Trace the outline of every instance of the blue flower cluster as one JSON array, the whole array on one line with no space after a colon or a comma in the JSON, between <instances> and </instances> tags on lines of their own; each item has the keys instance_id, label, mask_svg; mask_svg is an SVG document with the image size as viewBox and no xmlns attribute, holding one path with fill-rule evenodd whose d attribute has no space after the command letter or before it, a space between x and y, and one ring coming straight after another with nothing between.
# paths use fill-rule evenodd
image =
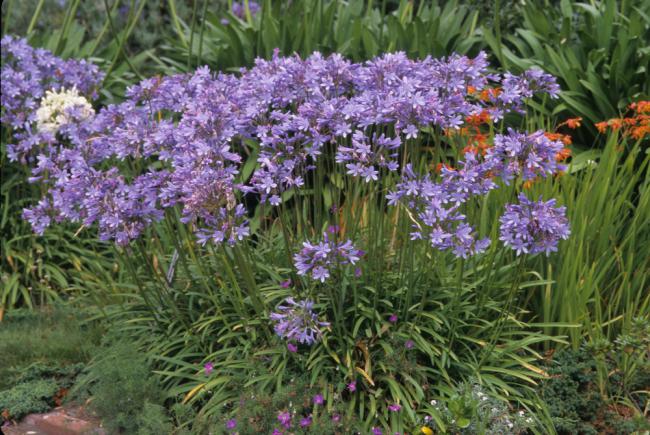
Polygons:
<instances>
[{"instance_id":1,"label":"blue flower cluster","mask_svg":"<svg viewBox=\"0 0 650 435\"><path fill-rule=\"evenodd\" d=\"M300 301L296 301L290 297L284 300L284 305L279 305L276 312L270 314L270 318L273 323L276 334L288 340L308 345L310 345L317 341L322 335L322 328L329 326L328 322L319 321L318 315L313 312L313 301L308 300Z\"/></svg>"},{"instance_id":2,"label":"blue flower cluster","mask_svg":"<svg viewBox=\"0 0 650 435\"><path fill-rule=\"evenodd\" d=\"M534 254L543 252L547 255L557 250L557 245L560 239L567 239L570 234L569 224L565 215L566 207L555 207L555 198L545 202L540 198L537 202L528 200L525 195L519 194L519 204L507 204L505 213L500 217L500 239L507 246L516 251L517 255L524 253Z\"/></svg>"},{"instance_id":3,"label":"blue flower cluster","mask_svg":"<svg viewBox=\"0 0 650 435\"><path fill-rule=\"evenodd\" d=\"M473 58L457 55L441 59L411 60L402 53L386 54L363 63L353 63L336 54L325 57L317 52L307 58L274 56L236 74L211 73L205 66L190 74L148 78L129 88L124 102L100 108L95 114L84 98L92 99L103 77L96 67L84 61L63 61L44 50L30 48L23 39L2 38L2 123L11 126L15 144L9 147L9 157L32 165L32 180L48 188L45 197L23 213L39 234L52 222L67 221L98 227L100 238L123 245L140 236L149 225L162 219L170 206L182 209L182 221L192 225L200 242L236 244L251 234L242 197L248 193L273 206L281 204L283 192L304 186L307 175L324 153L332 157L350 176L376 183L389 173L400 172L403 178L388 196L390 204L403 204L413 222L413 239L428 239L433 247L465 257L485 250L489 241L478 238L462 212L463 203L496 187L494 176L509 182L514 176L526 180L558 171L555 155L563 145L538 132L498 134L486 155L467 153L455 169L442 169L441 182L433 182L428 174L419 177L410 166L399 163L404 145L432 127L455 130L469 117L487 112L496 121L508 111L522 111L527 98L543 92L555 98L559 90L554 78L536 69L518 75L489 73L486 53ZM354 264L360 255L350 241L341 242L325 237L321 243L306 242L294 259L299 273L324 282L338 264ZM242 164L253 157L258 163L249 179L241 179ZM53 117L36 122L38 112L42 118Z\"/></svg>"}]
</instances>

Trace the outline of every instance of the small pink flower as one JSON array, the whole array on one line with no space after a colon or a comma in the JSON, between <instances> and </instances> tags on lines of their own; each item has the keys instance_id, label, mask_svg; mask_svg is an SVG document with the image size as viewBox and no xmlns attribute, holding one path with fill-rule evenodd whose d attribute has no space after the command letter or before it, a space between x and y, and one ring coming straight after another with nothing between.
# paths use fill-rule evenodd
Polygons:
<instances>
[{"instance_id":1,"label":"small pink flower","mask_svg":"<svg viewBox=\"0 0 650 435\"><path fill-rule=\"evenodd\" d=\"M290 413L285 411L286 412L281 412L279 413L277 418L281 425L286 428L290 428L291 424L291 415Z\"/></svg>"},{"instance_id":2,"label":"small pink flower","mask_svg":"<svg viewBox=\"0 0 650 435\"><path fill-rule=\"evenodd\" d=\"M372 430L372 434L375 435L382 435L383 433L382 429L377 427L373 427Z\"/></svg>"},{"instance_id":3,"label":"small pink flower","mask_svg":"<svg viewBox=\"0 0 650 435\"><path fill-rule=\"evenodd\" d=\"M395 323L397 322L398 318L396 314L391 314L389 318L389 322L394 324Z\"/></svg>"},{"instance_id":4,"label":"small pink flower","mask_svg":"<svg viewBox=\"0 0 650 435\"><path fill-rule=\"evenodd\" d=\"M342 417L338 414L335 414L332 416L332 420L333 422L338 424L340 422L341 418Z\"/></svg>"},{"instance_id":5,"label":"small pink flower","mask_svg":"<svg viewBox=\"0 0 650 435\"><path fill-rule=\"evenodd\" d=\"M297 352L298 349L296 345L290 342L286 344L289 351L293 353Z\"/></svg>"},{"instance_id":6,"label":"small pink flower","mask_svg":"<svg viewBox=\"0 0 650 435\"><path fill-rule=\"evenodd\" d=\"M233 429L237 426L237 422L236 419L229 419L226 424L226 428L230 430Z\"/></svg>"},{"instance_id":7,"label":"small pink flower","mask_svg":"<svg viewBox=\"0 0 650 435\"><path fill-rule=\"evenodd\" d=\"M355 392L357 388L356 387L356 381L353 381L348 384L347 385L347 389L351 392Z\"/></svg>"},{"instance_id":8,"label":"small pink flower","mask_svg":"<svg viewBox=\"0 0 650 435\"><path fill-rule=\"evenodd\" d=\"M401 410L401 406L398 404L392 404L388 406L388 409L393 412L397 412Z\"/></svg>"},{"instance_id":9,"label":"small pink flower","mask_svg":"<svg viewBox=\"0 0 650 435\"><path fill-rule=\"evenodd\" d=\"M304 428L310 426L312 422L312 420L310 416L303 418L300 421L300 427Z\"/></svg>"},{"instance_id":10,"label":"small pink flower","mask_svg":"<svg viewBox=\"0 0 650 435\"><path fill-rule=\"evenodd\" d=\"M289 288L291 285L291 280L285 280L280 283L280 286L283 288Z\"/></svg>"},{"instance_id":11,"label":"small pink flower","mask_svg":"<svg viewBox=\"0 0 650 435\"><path fill-rule=\"evenodd\" d=\"M316 394L313 398L313 403L316 405L323 405L324 401L324 399L322 395L320 394Z\"/></svg>"},{"instance_id":12,"label":"small pink flower","mask_svg":"<svg viewBox=\"0 0 650 435\"><path fill-rule=\"evenodd\" d=\"M411 340L407 340L405 343L405 348L410 350L411 349L414 347L414 342Z\"/></svg>"},{"instance_id":13,"label":"small pink flower","mask_svg":"<svg viewBox=\"0 0 650 435\"><path fill-rule=\"evenodd\" d=\"M204 371L207 376L209 376L214 369L214 366L212 362L208 362L204 364Z\"/></svg>"}]
</instances>

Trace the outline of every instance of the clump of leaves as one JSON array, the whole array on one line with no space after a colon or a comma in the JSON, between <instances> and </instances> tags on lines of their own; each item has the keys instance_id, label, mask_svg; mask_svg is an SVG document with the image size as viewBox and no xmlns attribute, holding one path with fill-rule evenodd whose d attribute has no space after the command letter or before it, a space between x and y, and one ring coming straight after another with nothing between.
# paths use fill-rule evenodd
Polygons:
<instances>
[{"instance_id":1,"label":"clump of leaves","mask_svg":"<svg viewBox=\"0 0 650 435\"><path fill-rule=\"evenodd\" d=\"M232 404L215 420L219 421L212 427L212 432L229 433L236 433L243 435L265 433L271 433L276 429L282 431L286 429L295 434L327 434L350 433L360 427L354 416L348 417L343 409L339 409L334 405L329 407L318 388L308 386L309 382L301 377L293 380L279 388L271 394L259 388L251 389L245 389L237 401Z\"/></svg>"},{"instance_id":2,"label":"clump of leaves","mask_svg":"<svg viewBox=\"0 0 650 435\"><path fill-rule=\"evenodd\" d=\"M80 397L87 395L91 397L90 405L97 414L104 419L105 427L112 433L146 434L155 433L171 433L172 426L163 406L164 395L151 371L145 355L139 352L134 343L118 341L102 351L90 365L88 371L84 374L74 392L75 396Z\"/></svg>"},{"instance_id":3,"label":"clump of leaves","mask_svg":"<svg viewBox=\"0 0 650 435\"><path fill-rule=\"evenodd\" d=\"M634 331L622 336L613 344L606 340L598 340L582 347L578 350L566 349L556 353L548 369L550 378L541 383L540 396L547 404L555 427L558 433L563 434L582 433L587 434L606 433L629 433L650 428L648 423L639 412L634 410L634 401L622 402L624 391L640 387L648 378L648 364L642 365L633 364L634 370L630 372L628 364L631 354L639 351L629 349L629 341L636 341ZM649 349L641 347L640 352L646 356Z\"/></svg>"},{"instance_id":4,"label":"clump of leaves","mask_svg":"<svg viewBox=\"0 0 650 435\"><path fill-rule=\"evenodd\" d=\"M27 414L45 412L56 406L60 405L77 376L83 368L83 364L78 364L62 367L52 366L40 363L36 363L27 367L16 377L16 381L13 387L0 392L0 410L5 420L19 420Z\"/></svg>"},{"instance_id":5,"label":"clump of leaves","mask_svg":"<svg viewBox=\"0 0 650 435\"><path fill-rule=\"evenodd\" d=\"M523 410L514 410L507 403L490 396L484 391L483 387L474 381L458 385L457 390L452 396L445 400L431 402L438 424L444 428L446 433L459 434L517 434L526 433L535 423L534 419ZM426 418L425 425L431 420Z\"/></svg>"}]
</instances>

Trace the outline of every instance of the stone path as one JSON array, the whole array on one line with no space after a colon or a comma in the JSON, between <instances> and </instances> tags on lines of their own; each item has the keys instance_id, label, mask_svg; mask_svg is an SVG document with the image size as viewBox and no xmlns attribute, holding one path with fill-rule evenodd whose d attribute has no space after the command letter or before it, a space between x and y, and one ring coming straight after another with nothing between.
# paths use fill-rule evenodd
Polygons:
<instances>
[{"instance_id":1,"label":"stone path","mask_svg":"<svg viewBox=\"0 0 650 435\"><path fill-rule=\"evenodd\" d=\"M106 431L101 426L99 419L93 416L81 406L67 406L56 408L48 413L42 414L31 414L25 417L19 424L1 427L0 432L7 435L106 435Z\"/></svg>"}]
</instances>

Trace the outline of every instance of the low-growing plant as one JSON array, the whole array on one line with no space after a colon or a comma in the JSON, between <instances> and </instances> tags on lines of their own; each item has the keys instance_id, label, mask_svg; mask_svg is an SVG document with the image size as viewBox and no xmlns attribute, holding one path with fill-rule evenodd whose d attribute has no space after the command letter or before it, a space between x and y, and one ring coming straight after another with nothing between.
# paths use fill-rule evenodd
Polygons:
<instances>
[{"instance_id":1,"label":"low-growing plant","mask_svg":"<svg viewBox=\"0 0 650 435\"><path fill-rule=\"evenodd\" d=\"M138 350L136 345L128 341L120 340L104 347L96 356L85 373L80 377L71 394L77 400L90 397L90 406L103 420L104 426L112 433L146 434L163 433L171 433L171 421L163 405L165 396L151 370L146 356Z\"/></svg>"},{"instance_id":2,"label":"low-growing plant","mask_svg":"<svg viewBox=\"0 0 650 435\"><path fill-rule=\"evenodd\" d=\"M643 390L647 383L649 373L647 363L647 347L640 352L645 352L641 370L634 373L633 377L626 376L625 366L620 364L620 349L608 351L602 343L582 346L579 350L564 349L559 351L553 355L548 367L549 378L541 383L539 391L542 399L547 403L556 432L563 434L578 433L601 433L606 430L616 433L630 433L648 430L649 426L644 416L648 392ZM635 391L634 400L622 400L621 389L630 388ZM601 369L606 370L606 378L602 379Z\"/></svg>"},{"instance_id":3,"label":"low-growing plant","mask_svg":"<svg viewBox=\"0 0 650 435\"><path fill-rule=\"evenodd\" d=\"M7 389L0 389L0 413L3 421L17 421L26 415L32 413L42 413L62 404L67 395L68 391L85 365L79 363L74 365L58 366L47 365L40 363L34 363L21 370Z\"/></svg>"}]
</instances>

